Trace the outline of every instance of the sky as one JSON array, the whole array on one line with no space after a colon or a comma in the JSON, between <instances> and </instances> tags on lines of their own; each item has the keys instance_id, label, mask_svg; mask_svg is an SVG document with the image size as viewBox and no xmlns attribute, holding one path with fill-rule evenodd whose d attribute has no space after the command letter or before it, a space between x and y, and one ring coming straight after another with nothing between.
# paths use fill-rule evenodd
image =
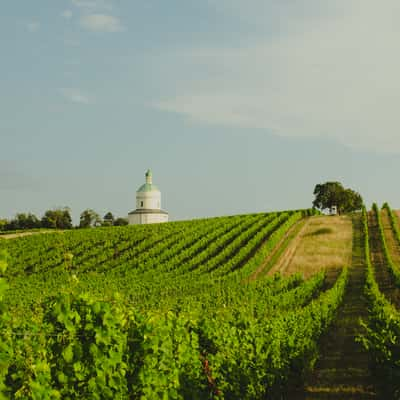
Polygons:
<instances>
[{"instance_id":1,"label":"sky","mask_svg":"<svg viewBox=\"0 0 400 400\"><path fill-rule=\"evenodd\" d=\"M396 0L377 2L373 0L166 0L49 0L31 1L15 0L3 3L0 18L0 217L10 218L19 212L32 212L39 216L51 208L69 206L77 223L82 210L92 208L102 216L109 211L118 216L125 216L135 208L135 192L144 181L144 172L151 167L154 182L162 191L162 207L170 213L171 220L310 207L315 184L334 180L361 193L367 203L388 201L392 207L400 207L400 189L398 173L400 169L400 28L400 3Z\"/></svg>"}]
</instances>

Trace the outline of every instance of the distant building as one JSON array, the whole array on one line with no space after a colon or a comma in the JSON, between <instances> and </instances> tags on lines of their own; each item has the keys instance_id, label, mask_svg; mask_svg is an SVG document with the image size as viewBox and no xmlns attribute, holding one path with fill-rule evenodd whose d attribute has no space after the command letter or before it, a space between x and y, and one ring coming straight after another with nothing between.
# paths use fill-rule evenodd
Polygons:
<instances>
[{"instance_id":1,"label":"distant building","mask_svg":"<svg viewBox=\"0 0 400 400\"><path fill-rule=\"evenodd\" d=\"M330 208L330 215L337 215L338 213L337 207L338 206L334 205Z\"/></svg>"},{"instance_id":2,"label":"distant building","mask_svg":"<svg viewBox=\"0 0 400 400\"><path fill-rule=\"evenodd\" d=\"M161 193L157 187L152 182L152 171L148 169L145 175L146 183L139 188L136 193L136 210L129 213L128 216L128 220L129 224L144 224L168 222L168 212L161 210Z\"/></svg>"}]
</instances>

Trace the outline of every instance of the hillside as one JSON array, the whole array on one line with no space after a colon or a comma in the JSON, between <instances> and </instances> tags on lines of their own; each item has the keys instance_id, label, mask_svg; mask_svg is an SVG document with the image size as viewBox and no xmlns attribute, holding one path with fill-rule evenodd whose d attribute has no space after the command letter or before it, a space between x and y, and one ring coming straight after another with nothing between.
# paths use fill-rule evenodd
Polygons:
<instances>
[{"instance_id":1,"label":"hillside","mask_svg":"<svg viewBox=\"0 0 400 400\"><path fill-rule=\"evenodd\" d=\"M169 308L191 297L196 301L199 293L203 304L202 294L218 284L217 288L245 278L255 266L274 246L287 229L302 217L302 212L283 212L215 218L162 224L106 228L91 230L67 231L52 235L39 235L21 238L4 243L11 256L7 273L11 293L8 299L14 308L21 309L42 298L58 293L62 287L73 285L78 291L88 291L98 299L111 299L116 291L124 295L128 300L141 308Z\"/></svg>"},{"instance_id":2,"label":"hillside","mask_svg":"<svg viewBox=\"0 0 400 400\"><path fill-rule=\"evenodd\" d=\"M385 338L390 332L397 338L397 312L385 298L399 304L397 263L400 259L400 244L397 215L386 205L384 210L341 217L310 216L310 211L294 211L233 216L153 225L91 229L0 240L0 251L6 250L8 267L4 275L9 287L3 296L2 315L2 356L6 372L0 376L0 390L13 399L19 392L23 398L92 398L191 399L221 398L238 399L291 398L295 399L376 398L383 388L396 399L396 377L395 358L388 357L384 350L388 348L396 354L399 344ZM381 367L385 372L380 379L373 378ZM391 325L385 323L388 312L391 316ZM367 325L359 325L360 317Z\"/></svg>"}]
</instances>

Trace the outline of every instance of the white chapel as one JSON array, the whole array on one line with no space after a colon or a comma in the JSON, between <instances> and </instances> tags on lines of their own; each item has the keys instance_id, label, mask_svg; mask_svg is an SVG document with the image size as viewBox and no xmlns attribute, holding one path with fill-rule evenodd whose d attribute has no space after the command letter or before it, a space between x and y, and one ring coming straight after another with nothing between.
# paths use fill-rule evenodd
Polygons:
<instances>
[{"instance_id":1,"label":"white chapel","mask_svg":"<svg viewBox=\"0 0 400 400\"><path fill-rule=\"evenodd\" d=\"M128 216L128 220L129 224L144 224L168 222L168 212L161 209L161 193L157 187L157 186L152 183L152 171L148 169L145 175L146 183L139 188L136 193L136 210L129 213Z\"/></svg>"}]
</instances>

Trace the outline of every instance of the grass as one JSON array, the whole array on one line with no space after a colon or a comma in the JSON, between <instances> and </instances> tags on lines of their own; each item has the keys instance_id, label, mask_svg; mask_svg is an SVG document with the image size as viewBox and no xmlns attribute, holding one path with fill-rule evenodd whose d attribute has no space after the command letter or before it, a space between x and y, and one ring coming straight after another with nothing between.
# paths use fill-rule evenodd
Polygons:
<instances>
[{"instance_id":1,"label":"grass","mask_svg":"<svg viewBox=\"0 0 400 400\"><path fill-rule=\"evenodd\" d=\"M337 270L346 265L350 265L352 254L352 224L351 217L347 216L319 216L310 218L308 223L288 247L286 251L271 270L270 274L279 271L287 275L297 272L301 272L307 278L319 271L332 269Z\"/></svg>"},{"instance_id":2,"label":"grass","mask_svg":"<svg viewBox=\"0 0 400 400\"><path fill-rule=\"evenodd\" d=\"M313 236L327 234L334 233L333 229L332 228L328 228L324 227L325 228L320 228L308 234L309 236Z\"/></svg>"},{"instance_id":3,"label":"grass","mask_svg":"<svg viewBox=\"0 0 400 400\"><path fill-rule=\"evenodd\" d=\"M275 265L290 244L293 239L298 235L301 229L305 225L305 220L301 220L294 226L272 252L271 254L264 262L249 278L249 280L252 280L260 278L268 273L271 268Z\"/></svg>"}]
</instances>

